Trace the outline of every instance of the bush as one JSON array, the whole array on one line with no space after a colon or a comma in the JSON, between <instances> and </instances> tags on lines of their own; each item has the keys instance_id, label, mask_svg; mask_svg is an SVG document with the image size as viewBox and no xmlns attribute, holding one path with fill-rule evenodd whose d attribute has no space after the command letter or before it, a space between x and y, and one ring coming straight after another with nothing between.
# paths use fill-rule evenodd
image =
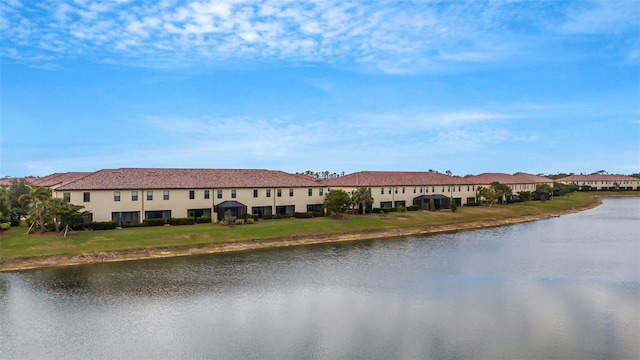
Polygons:
<instances>
[{"instance_id":1,"label":"bush","mask_svg":"<svg viewBox=\"0 0 640 360\"><path fill-rule=\"evenodd\" d=\"M397 211L401 212L402 213L406 212L407 211L406 207L402 206L398 206L400 207L397 207Z\"/></svg>"},{"instance_id":2,"label":"bush","mask_svg":"<svg viewBox=\"0 0 640 360\"><path fill-rule=\"evenodd\" d=\"M235 221L235 225L243 225L244 223L244 219L236 219Z\"/></svg>"},{"instance_id":3,"label":"bush","mask_svg":"<svg viewBox=\"0 0 640 360\"><path fill-rule=\"evenodd\" d=\"M252 219L256 221L260 218L260 215L258 214L250 214L246 217L248 217L248 219Z\"/></svg>"},{"instance_id":4,"label":"bush","mask_svg":"<svg viewBox=\"0 0 640 360\"><path fill-rule=\"evenodd\" d=\"M465 205L467 206L471 206L472 207L476 206L480 206L480 203L478 202L469 202Z\"/></svg>"},{"instance_id":5,"label":"bush","mask_svg":"<svg viewBox=\"0 0 640 360\"><path fill-rule=\"evenodd\" d=\"M0 231L5 231L9 229L11 225L10 222L3 222L1 223L0 224Z\"/></svg>"},{"instance_id":6,"label":"bush","mask_svg":"<svg viewBox=\"0 0 640 360\"><path fill-rule=\"evenodd\" d=\"M417 211L419 210L419 206L415 205L411 205L406 208L407 211Z\"/></svg>"},{"instance_id":7,"label":"bush","mask_svg":"<svg viewBox=\"0 0 640 360\"><path fill-rule=\"evenodd\" d=\"M386 213L396 212L399 210L395 207L386 207L381 209Z\"/></svg>"},{"instance_id":8,"label":"bush","mask_svg":"<svg viewBox=\"0 0 640 360\"><path fill-rule=\"evenodd\" d=\"M372 211L374 213L384 213L383 209L381 208L373 208Z\"/></svg>"},{"instance_id":9,"label":"bush","mask_svg":"<svg viewBox=\"0 0 640 360\"><path fill-rule=\"evenodd\" d=\"M143 222L144 223L124 223L122 224L122 228L132 228L141 227L145 227L149 226L148 224Z\"/></svg>"},{"instance_id":10,"label":"bush","mask_svg":"<svg viewBox=\"0 0 640 360\"><path fill-rule=\"evenodd\" d=\"M161 219L146 219L142 222L148 226L164 226L165 222L164 219L160 218Z\"/></svg>"},{"instance_id":11,"label":"bush","mask_svg":"<svg viewBox=\"0 0 640 360\"><path fill-rule=\"evenodd\" d=\"M312 218L314 217L313 212L305 212L307 213L296 212L295 214L294 212L294 217L297 218Z\"/></svg>"},{"instance_id":12,"label":"bush","mask_svg":"<svg viewBox=\"0 0 640 360\"><path fill-rule=\"evenodd\" d=\"M211 217L201 216L202 217L197 217L195 220L196 223L211 223Z\"/></svg>"},{"instance_id":13,"label":"bush","mask_svg":"<svg viewBox=\"0 0 640 360\"><path fill-rule=\"evenodd\" d=\"M184 225L192 225L196 222L195 221L194 217L187 217L185 218L170 218L169 224L173 226Z\"/></svg>"},{"instance_id":14,"label":"bush","mask_svg":"<svg viewBox=\"0 0 640 360\"><path fill-rule=\"evenodd\" d=\"M256 221L252 218L251 217L247 218L246 223L247 224L254 224L255 222Z\"/></svg>"},{"instance_id":15,"label":"bush","mask_svg":"<svg viewBox=\"0 0 640 360\"><path fill-rule=\"evenodd\" d=\"M116 222L112 221L107 221L103 222L91 222L89 227L93 230L106 230L115 229L116 227Z\"/></svg>"},{"instance_id":16,"label":"bush","mask_svg":"<svg viewBox=\"0 0 640 360\"><path fill-rule=\"evenodd\" d=\"M9 223L11 222L11 218L9 216L1 215L0 216L0 223Z\"/></svg>"},{"instance_id":17,"label":"bush","mask_svg":"<svg viewBox=\"0 0 640 360\"><path fill-rule=\"evenodd\" d=\"M324 212L312 212L314 218L315 217L323 217L325 216Z\"/></svg>"},{"instance_id":18,"label":"bush","mask_svg":"<svg viewBox=\"0 0 640 360\"><path fill-rule=\"evenodd\" d=\"M263 219L268 220L273 219L273 214L265 214L264 216L263 214Z\"/></svg>"}]
</instances>

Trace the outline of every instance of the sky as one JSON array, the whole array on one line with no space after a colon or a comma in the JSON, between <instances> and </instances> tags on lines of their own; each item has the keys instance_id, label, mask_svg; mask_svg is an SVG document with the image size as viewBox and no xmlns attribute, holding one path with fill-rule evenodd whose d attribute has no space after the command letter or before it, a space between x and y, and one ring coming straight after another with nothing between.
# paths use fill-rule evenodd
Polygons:
<instances>
[{"instance_id":1,"label":"sky","mask_svg":"<svg viewBox=\"0 0 640 360\"><path fill-rule=\"evenodd\" d=\"M617 174L640 173L640 0L568 1L527 1L245 0L147 1L129 0L1 0L0 5L0 176L44 176L52 173L129 167L274 169L290 172L422 171L433 170L461 175L489 172L590 173L601 170Z\"/></svg>"}]
</instances>

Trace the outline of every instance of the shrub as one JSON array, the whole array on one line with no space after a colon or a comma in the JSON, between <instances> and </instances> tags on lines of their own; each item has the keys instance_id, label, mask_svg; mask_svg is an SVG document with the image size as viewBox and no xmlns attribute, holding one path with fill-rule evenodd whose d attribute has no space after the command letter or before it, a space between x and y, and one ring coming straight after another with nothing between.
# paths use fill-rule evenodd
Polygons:
<instances>
[{"instance_id":1,"label":"shrub","mask_svg":"<svg viewBox=\"0 0 640 360\"><path fill-rule=\"evenodd\" d=\"M115 229L116 227L116 222L114 221L107 221L103 222L91 222L89 227L93 230L106 230Z\"/></svg>"},{"instance_id":2,"label":"shrub","mask_svg":"<svg viewBox=\"0 0 640 360\"><path fill-rule=\"evenodd\" d=\"M312 212L313 216L316 217L323 217L325 216L324 212Z\"/></svg>"},{"instance_id":3,"label":"shrub","mask_svg":"<svg viewBox=\"0 0 640 360\"><path fill-rule=\"evenodd\" d=\"M250 219L249 217L246 221L246 224L254 224L255 222L255 220L254 219L250 217Z\"/></svg>"},{"instance_id":4,"label":"shrub","mask_svg":"<svg viewBox=\"0 0 640 360\"><path fill-rule=\"evenodd\" d=\"M243 225L244 223L244 219L236 219L235 221L235 225Z\"/></svg>"},{"instance_id":5,"label":"shrub","mask_svg":"<svg viewBox=\"0 0 640 360\"><path fill-rule=\"evenodd\" d=\"M211 217L201 216L202 217L197 217L195 220L196 223L211 223Z\"/></svg>"},{"instance_id":6,"label":"shrub","mask_svg":"<svg viewBox=\"0 0 640 360\"><path fill-rule=\"evenodd\" d=\"M9 216L1 215L0 216L0 223L9 223L11 222L11 218Z\"/></svg>"},{"instance_id":7,"label":"shrub","mask_svg":"<svg viewBox=\"0 0 640 360\"><path fill-rule=\"evenodd\" d=\"M456 212L457 210L457 205L456 201L452 198L450 198L450 211L452 212Z\"/></svg>"},{"instance_id":8,"label":"shrub","mask_svg":"<svg viewBox=\"0 0 640 360\"><path fill-rule=\"evenodd\" d=\"M396 212L399 210L395 207L386 207L381 209L386 213Z\"/></svg>"},{"instance_id":9,"label":"shrub","mask_svg":"<svg viewBox=\"0 0 640 360\"><path fill-rule=\"evenodd\" d=\"M373 208L372 211L374 213L384 213L383 209L381 208Z\"/></svg>"},{"instance_id":10,"label":"shrub","mask_svg":"<svg viewBox=\"0 0 640 360\"><path fill-rule=\"evenodd\" d=\"M314 217L313 212L306 212L304 213L300 212L296 212L295 214L294 212L294 217L297 218L312 218Z\"/></svg>"},{"instance_id":11,"label":"shrub","mask_svg":"<svg viewBox=\"0 0 640 360\"><path fill-rule=\"evenodd\" d=\"M2 222L4 223L0 223L0 231L5 231L9 229L11 225L10 222Z\"/></svg>"},{"instance_id":12,"label":"shrub","mask_svg":"<svg viewBox=\"0 0 640 360\"><path fill-rule=\"evenodd\" d=\"M264 216L263 214L263 219L268 220L273 219L273 214L265 214Z\"/></svg>"},{"instance_id":13,"label":"shrub","mask_svg":"<svg viewBox=\"0 0 640 360\"><path fill-rule=\"evenodd\" d=\"M480 203L478 202L469 202L465 205L468 206L480 206Z\"/></svg>"},{"instance_id":14,"label":"shrub","mask_svg":"<svg viewBox=\"0 0 640 360\"><path fill-rule=\"evenodd\" d=\"M146 223L123 223L122 226L122 228L132 228L141 227L145 227L150 226Z\"/></svg>"},{"instance_id":15,"label":"shrub","mask_svg":"<svg viewBox=\"0 0 640 360\"><path fill-rule=\"evenodd\" d=\"M257 221L259 219L260 215L258 214L250 214L246 217L248 217L248 219L252 219Z\"/></svg>"},{"instance_id":16,"label":"shrub","mask_svg":"<svg viewBox=\"0 0 640 360\"><path fill-rule=\"evenodd\" d=\"M195 221L194 217L187 217L185 218L171 218L169 222L171 226L186 225L192 225L196 222Z\"/></svg>"},{"instance_id":17,"label":"shrub","mask_svg":"<svg viewBox=\"0 0 640 360\"><path fill-rule=\"evenodd\" d=\"M163 226L165 223L164 219L160 218L161 219L146 219L142 222L148 226Z\"/></svg>"},{"instance_id":18,"label":"shrub","mask_svg":"<svg viewBox=\"0 0 640 360\"><path fill-rule=\"evenodd\" d=\"M406 212L407 211L406 207L402 206L398 206L400 207L397 207L397 211L401 212L402 213Z\"/></svg>"},{"instance_id":19,"label":"shrub","mask_svg":"<svg viewBox=\"0 0 640 360\"><path fill-rule=\"evenodd\" d=\"M419 206L415 205L411 205L406 208L407 211L417 211L419 210Z\"/></svg>"}]
</instances>

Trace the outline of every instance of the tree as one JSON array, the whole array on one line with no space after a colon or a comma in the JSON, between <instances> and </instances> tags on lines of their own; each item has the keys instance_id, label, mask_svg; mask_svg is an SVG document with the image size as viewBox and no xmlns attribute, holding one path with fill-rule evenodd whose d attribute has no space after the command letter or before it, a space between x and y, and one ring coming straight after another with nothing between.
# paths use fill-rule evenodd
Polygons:
<instances>
[{"instance_id":1,"label":"tree","mask_svg":"<svg viewBox=\"0 0 640 360\"><path fill-rule=\"evenodd\" d=\"M24 194L28 194L30 192L30 188L29 184L26 179L20 178L22 179L12 179L8 191L9 198L10 204L10 214L9 214L12 227L13 226L19 226L21 218L27 214L26 210L22 208L22 207L19 201L20 196Z\"/></svg>"},{"instance_id":2,"label":"tree","mask_svg":"<svg viewBox=\"0 0 640 360\"><path fill-rule=\"evenodd\" d=\"M65 237L70 229L74 226L80 225L88 215L90 213L87 211L81 211L85 206L76 205L68 203L63 201L59 206L55 207L56 231L60 233L60 227L64 226L62 231ZM50 199L53 200L60 200L58 199Z\"/></svg>"},{"instance_id":3,"label":"tree","mask_svg":"<svg viewBox=\"0 0 640 360\"><path fill-rule=\"evenodd\" d=\"M512 188L505 184L500 184L500 183L496 181L491 183L491 188L498 194L497 198L501 200L502 204L506 201L507 197L511 195L512 193Z\"/></svg>"},{"instance_id":4,"label":"tree","mask_svg":"<svg viewBox=\"0 0 640 360\"><path fill-rule=\"evenodd\" d=\"M51 191L45 187L35 187L29 186L29 193L23 194L17 199L21 207L28 210L28 214L34 216L37 220L40 227L40 232L43 233L45 229L45 218L46 210L45 204L51 197ZM28 231L35 225L35 220L31 225Z\"/></svg>"},{"instance_id":5,"label":"tree","mask_svg":"<svg viewBox=\"0 0 640 360\"><path fill-rule=\"evenodd\" d=\"M518 195L518 200L523 202L524 203L525 203L529 201L533 198L533 193L530 191L520 191Z\"/></svg>"},{"instance_id":6,"label":"tree","mask_svg":"<svg viewBox=\"0 0 640 360\"><path fill-rule=\"evenodd\" d=\"M454 198L452 197L450 197L450 208L451 212L456 212L457 210L457 204Z\"/></svg>"},{"instance_id":7,"label":"tree","mask_svg":"<svg viewBox=\"0 0 640 360\"><path fill-rule=\"evenodd\" d=\"M7 188L0 188L0 216L7 219L10 219L11 213L11 203L9 193L9 189ZM4 222L5 221L0 221L0 222Z\"/></svg>"},{"instance_id":8,"label":"tree","mask_svg":"<svg viewBox=\"0 0 640 360\"><path fill-rule=\"evenodd\" d=\"M486 204L489 208L490 207L500 198L500 194L491 187L484 187L480 186L476 189L480 197L485 199L486 200Z\"/></svg>"},{"instance_id":9,"label":"tree","mask_svg":"<svg viewBox=\"0 0 640 360\"><path fill-rule=\"evenodd\" d=\"M365 187L360 187L351 193L351 197L352 205L355 209L356 206L362 206L362 214L365 214L367 204L373 204L374 200L371 192L371 188Z\"/></svg>"},{"instance_id":10,"label":"tree","mask_svg":"<svg viewBox=\"0 0 640 360\"><path fill-rule=\"evenodd\" d=\"M327 193L323 204L324 208L326 208L328 213L333 215L337 217L340 217L344 209L348 207L351 203L351 198L348 193L343 190L337 189L333 189Z\"/></svg>"}]
</instances>

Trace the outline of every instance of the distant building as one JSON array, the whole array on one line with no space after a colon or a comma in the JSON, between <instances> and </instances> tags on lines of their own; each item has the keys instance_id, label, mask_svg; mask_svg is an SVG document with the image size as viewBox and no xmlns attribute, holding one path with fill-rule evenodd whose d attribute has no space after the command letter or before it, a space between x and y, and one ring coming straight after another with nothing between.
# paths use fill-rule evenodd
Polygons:
<instances>
[{"instance_id":1,"label":"distant building","mask_svg":"<svg viewBox=\"0 0 640 360\"><path fill-rule=\"evenodd\" d=\"M503 173L483 173L478 175L467 177L468 180L482 187L489 187L494 181L504 185L508 185L512 192L511 198L506 200L511 200L517 198L519 193L522 191L528 191L534 193L536 192L537 185L542 184L546 184L553 187L553 180L545 176L535 175L524 173L517 173L512 175Z\"/></svg>"},{"instance_id":2,"label":"distant building","mask_svg":"<svg viewBox=\"0 0 640 360\"><path fill-rule=\"evenodd\" d=\"M640 179L633 177L624 175L602 174L594 174L592 175L572 175L557 179L557 182L565 184L574 184L579 186L581 190L640 190Z\"/></svg>"},{"instance_id":3,"label":"distant building","mask_svg":"<svg viewBox=\"0 0 640 360\"><path fill-rule=\"evenodd\" d=\"M459 207L475 200L476 185L472 182L465 178L451 176L432 171L426 172L408 172L362 171L335 178L322 181L330 189L340 189L350 193L360 187L371 188L371 193L374 199L373 208L386 208L402 206L417 206L421 209L427 209L430 199L434 200L437 209L448 209L450 205L450 199L454 200Z\"/></svg>"}]
</instances>

